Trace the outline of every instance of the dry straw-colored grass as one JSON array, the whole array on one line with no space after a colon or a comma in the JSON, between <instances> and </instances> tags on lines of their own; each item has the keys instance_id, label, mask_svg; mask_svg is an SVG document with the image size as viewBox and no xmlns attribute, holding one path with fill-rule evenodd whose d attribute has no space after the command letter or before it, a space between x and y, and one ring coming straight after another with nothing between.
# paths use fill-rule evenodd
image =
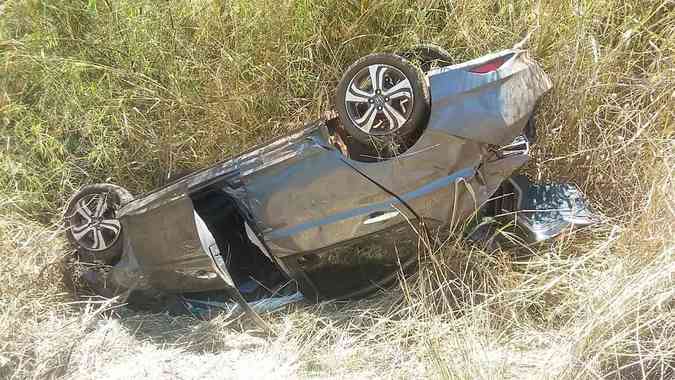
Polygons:
<instances>
[{"instance_id":1,"label":"dry straw-colored grass","mask_svg":"<svg viewBox=\"0 0 675 380\"><path fill-rule=\"evenodd\" d=\"M0 378L123 378L270 377L405 378L420 377L465 378L672 379L675 375L674 147L675 89L675 4L672 0L468 1L422 1L260 0L151 2L147 1L9 1L4 4L0 27ZM343 68L356 57L375 50L393 51L422 40L444 44L459 61L512 45L534 28L530 49L551 76L556 88L542 102L537 118L541 142L527 171L536 179L571 179L585 190L604 223L527 252L512 250L487 254L460 241L449 241L419 272L396 288L363 301L302 305L265 317L281 334L269 338L245 321L202 320L136 312L104 299L81 300L65 289L59 268L61 258L70 253L59 235L58 212L71 192L85 182L114 181L138 193L158 185L175 170L197 168L287 130L329 108L331 92Z\"/></svg>"}]
</instances>

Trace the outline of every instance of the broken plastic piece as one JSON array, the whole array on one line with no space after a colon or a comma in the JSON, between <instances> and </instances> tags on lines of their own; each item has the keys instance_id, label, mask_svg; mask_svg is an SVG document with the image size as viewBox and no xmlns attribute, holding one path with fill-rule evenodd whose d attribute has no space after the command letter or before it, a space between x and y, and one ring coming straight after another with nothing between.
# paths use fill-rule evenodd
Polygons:
<instances>
[{"instance_id":1,"label":"broken plastic piece","mask_svg":"<svg viewBox=\"0 0 675 380\"><path fill-rule=\"evenodd\" d=\"M183 296L180 298L186 311L193 315L203 319L207 319L212 317L219 312L226 312L230 319L238 316L246 311L237 303L233 302L225 295L221 292L213 292L206 295L195 295ZM288 305L303 301L304 297L299 291L293 294L285 296L265 298L257 301L247 303L250 308L255 312L259 314L271 313L280 309Z\"/></svg>"},{"instance_id":2,"label":"broken plastic piece","mask_svg":"<svg viewBox=\"0 0 675 380\"><path fill-rule=\"evenodd\" d=\"M598 218L593 214L583 194L575 185L568 183L558 183L536 184L532 183L524 176L516 176L508 180L515 191L517 198L515 211L517 223L526 231L530 240L537 242L552 238L564 231L577 227L589 226L597 222Z\"/></svg>"}]
</instances>

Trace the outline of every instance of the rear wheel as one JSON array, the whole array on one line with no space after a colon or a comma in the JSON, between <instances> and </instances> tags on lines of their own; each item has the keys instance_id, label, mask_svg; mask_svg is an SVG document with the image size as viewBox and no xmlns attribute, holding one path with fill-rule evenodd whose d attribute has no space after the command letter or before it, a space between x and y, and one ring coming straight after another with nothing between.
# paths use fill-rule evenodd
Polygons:
<instances>
[{"instance_id":1,"label":"rear wheel","mask_svg":"<svg viewBox=\"0 0 675 380\"><path fill-rule=\"evenodd\" d=\"M428 118L429 98L426 81L421 71L404 58L393 54L371 54L357 61L348 68L338 84L336 96L336 109L347 132L360 143L374 146L379 152L382 148L395 152L400 150L400 146L407 146L421 131Z\"/></svg>"},{"instance_id":2,"label":"rear wheel","mask_svg":"<svg viewBox=\"0 0 675 380\"><path fill-rule=\"evenodd\" d=\"M73 196L68 203L64 216L64 220L66 228L66 235L71 244L76 248L79 258L83 261L94 263L112 264L119 258L122 252L122 227L116 215L119 208L133 199L132 195L125 189L111 184L97 184L84 187Z\"/></svg>"}]
</instances>

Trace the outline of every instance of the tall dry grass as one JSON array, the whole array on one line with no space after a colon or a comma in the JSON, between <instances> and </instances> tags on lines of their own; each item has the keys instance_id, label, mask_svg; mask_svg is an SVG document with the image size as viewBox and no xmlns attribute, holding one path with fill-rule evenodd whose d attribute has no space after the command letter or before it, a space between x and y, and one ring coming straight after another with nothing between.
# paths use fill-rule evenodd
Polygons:
<instances>
[{"instance_id":1,"label":"tall dry grass","mask_svg":"<svg viewBox=\"0 0 675 380\"><path fill-rule=\"evenodd\" d=\"M0 21L0 255L0 378L197 377L302 377L567 378L666 379L675 377L674 145L675 87L675 2L667 0L473 1L261 1L42 1L6 1ZM153 188L174 171L201 167L285 131L329 108L332 91L342 69L358 56L377 50L395 51L418 42L436 42L448 48L458 61L510 46L534 28L530 49L553 79L555 89L543 100L537 117L540 141L527 173L538 179L570 179L584 189L605 221L600 225L565 237L549 245L487 254L458 240L449 242L398 288L363 301L300 306L266 317L282 333L267 338L245 321L202 321L136 312L99 298L84 302L65 289L58 262L70 252L59 236L58 213L70 193L84 183L111 181L138 192Z\"/></svg>"}]
</instances>

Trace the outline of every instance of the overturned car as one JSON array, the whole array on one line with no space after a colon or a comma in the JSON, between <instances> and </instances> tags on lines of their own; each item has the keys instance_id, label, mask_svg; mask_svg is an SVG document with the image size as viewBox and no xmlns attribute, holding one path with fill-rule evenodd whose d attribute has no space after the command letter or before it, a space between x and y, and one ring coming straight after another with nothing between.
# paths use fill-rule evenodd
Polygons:
<instances>
[{"instance_id":1,"label":"overturned car","mask_svg":"<svg viewBox=\"0 0 675 380\"><path fill-rule=\"evenodd\" d=\"M370 54L348 67L337 88L334 114L310 123L295 132L135 198L119 186L104 184L86 186L71 198L64 214L68 238L77 248L81 260L108 264L106 275L87 277L107 289L166 292L190 296L219 291L243 307L277 297L301 296L309 301L358 297L392 282L398 274L414 267L423 240L442 237L486 204L499 191L513 194L513 200L492 205L496 212L517 213L525 204L536 209L538 204L560 211L560 202L547 206L528 183L511 175L528 160L529 144L535 136L533 114L537 100L551 88L551 82L525 50L513 48L461 63L447 66L450 56L440 48L427 47L408 54ZM551 237L568 225L588 222L578 212L539 221L524 214L517 218L535 241Z\"/></svg>"}]
</instances>

